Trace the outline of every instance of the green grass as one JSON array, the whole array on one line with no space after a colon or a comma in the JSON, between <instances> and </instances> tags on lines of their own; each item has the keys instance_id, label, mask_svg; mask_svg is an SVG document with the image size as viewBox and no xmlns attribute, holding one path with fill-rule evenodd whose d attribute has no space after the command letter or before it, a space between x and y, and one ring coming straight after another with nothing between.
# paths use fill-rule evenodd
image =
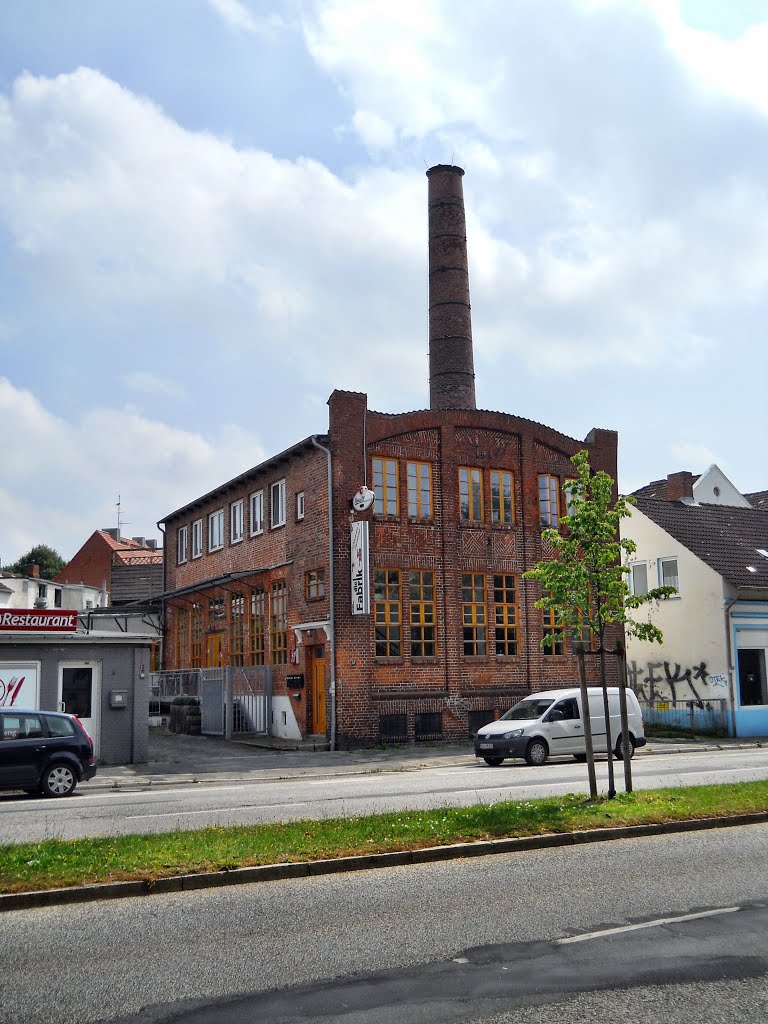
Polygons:
<instances>
[{"instance_id":1,"label":"green grass","mask_svg":"<svg viewBox=\"0 0 768 1024\"><path fill-rule=\"evenodd\" d=\"M223 871L246 866L324 859L332 857L407 850L455 843L721 816L768 810L768 781L645 791L592 802L581 794L527 801L394 813L364 817L232 827L214 827L193 831L75 840L48 839L42 842L0 846L0 892L9 893L121 880L149 880L197 872Z\"/></svg>"}]
</instances>

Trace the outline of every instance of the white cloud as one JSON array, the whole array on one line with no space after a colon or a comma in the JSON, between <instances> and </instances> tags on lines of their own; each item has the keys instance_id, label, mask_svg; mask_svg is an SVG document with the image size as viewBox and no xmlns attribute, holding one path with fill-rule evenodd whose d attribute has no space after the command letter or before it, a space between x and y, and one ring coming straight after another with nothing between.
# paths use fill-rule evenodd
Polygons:
<instances>
[{"instance_id":1,"label":"white cloud","mask_svg":"<svg viewBox=\"0 0 768 1024\"><path fill-rule=\"evenodd\" d=\"M254 15L246 4L238 0L208 0L209 4L222 19L233 29L261 36L268 36L273 35L275 31L284 27L284 20L276 14L262 15Z\"/></svg>"},{"instance_id":2,"label":"white cloud","mask_svg":"<svg viewBox=\"0 0 768 1024\"><path fill-rule=\"evenodd\" d=\"M155 396L161 398L165 397L174 399L183 398L186 394L185 389L175 380L168 378L161 378L149 372L143 371L133 371L123 375L123 382L128 389L149 397Z\"/></svg>"},{"instance_id":3,"label":"white cloud","mask_svg":"<svg viewBox=\"0 0 768 1024\"><path fill-rule=\"evenodd\" d=\"M212 437L205 438L128 410L101 408L87 409L79 419L69 420L53 414L28 390L18 388L5 378L0 378L0 420L13 426L14 443L5 444L0 452L0 517L4 523L2 560L8 565L35 543L47 543L69 558L95 529L117 524L115 504L120 494L127 534L157 537L157 520L193 498L264 460L268 456L260 440L240 426L225 422Z\"/></svg>"},{"instance_id":4,"label":"white cloud","mask_svg":"<svg viewBox=\"0 0 768 1024\"><path fill-rule=\"evenodd\" d=\"M722 468L723 462L722 456L707 446L692 442L678 441L670 445L671 467L670 472L681 470L688 470L694 473L701 473L714 463Z\"/></svg>"}]
</instances>

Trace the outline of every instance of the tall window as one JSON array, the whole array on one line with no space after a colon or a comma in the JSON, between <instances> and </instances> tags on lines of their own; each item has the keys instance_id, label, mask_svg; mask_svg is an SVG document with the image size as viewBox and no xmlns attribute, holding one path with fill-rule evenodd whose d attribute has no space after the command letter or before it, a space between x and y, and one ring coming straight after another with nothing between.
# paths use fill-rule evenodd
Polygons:
<instances>
[{"instance_id":1,"label":"tall window","mask_svg":"<svg viewBox=\"0 0 768 1024\"><path fill-rule=\"evenodd\" d=\"M565 514L569 517L574 515L580 502L584 499L578 488L578 481L574 479L565 479L563 486L563 491Z\"/></svg>"},{"instance_id":2,"label":"tall window","mask_svg":"<svg viewBox=\"0 0 768 1024\"><path fill-rule=\"evenodd\" d=\"M559 488L558 477L543 474L538 477L540 523L543 526L556 528L559 524L560 515L559 500Z\"/></svg>"},{"instance_id":3,"label":"tall window","mask_svg":"<svg viewBox=\"0 0 768 1024\"><path fill-rule=\"evenodd\" d=\"M554 609L545 609L543 612L543 636L551 636L554 638L551 646L544 647L542 652L546 655L561 656L565 654L564 627L556 624L556 613Z\"/></svg>"},{"instance_id":4,"label":"tall window","mask_svg":"<svg viewBox=\"0 0 768 1024\"><path fill-rule=\"evenodd\" d=\"M272 529L285 525L286 519L286 484L285 479L272 484L270 494L270 513L271 517L270 524Z\"/></svg>"},{"instance_id":5,"label":"tall window","mask_svg":"<svg viewBox=\"0 0 768 1024\"><path fill-rule=\"evenodd\" d=\"M679 591L678 561L676 557L672 558L663 558L659 559L659 585L664 586L673 587Z\"/></svg>"},{"instance_id":6,"label":"tall window","mask_svg":"<svg viewBox=\"0 0 768 1024\"><path fill-rule=\"evenodd\" d=\"M251 665L265 665L266 611L266 596L263 588L255 588L251 591L250 610L250 649Z\"/></svg>"},{"instance_id":7,"label":"tall window","mask_svg":"<svg viewBox=\"0 0 768 1024\"><path fill-rule=\"evenodd\" d=\"M463 649L464 655L470 657L485 656L487 652L486 627L485 584L483 574L479 573L463 573L462 578Z\"/></svg>"},{"instance_id":8,"label":"tall window","mask_svg":"<svg viewBox=\"0 0 768 1024\"><path fill-rule=\"evenodd\" d=\"M271 605L270 652L272 665L287 664L287 611L288 593L285 581L278 581L272 584Z\"/></svg>"},{"instance_id":9,"label":"tall window","mask_svg":"<svg viewBox=\"0 0 768 1024\"><path fill-rule=\"evenodd\" d=\"M208 623L209 627L220 628L222 623L226 616L225 609L224 597L216 597L209 599L209 618Z\"/></svg>"},{"instance_id":10,"label":"tall window","mask_svg":"<svg viewBox=\"0 0 768 1024\"><path fill-rule=\"evenodd\" d=\"M190 668L202 668L202 662L203 620L203 606L199 603L194 603L192 607L191 620L191 647Z\"/></svg>"},{"instance_id":11,"label":"tall window","mask_svg":"<svg viewBox=\"0 0 768 1024\"><path fill-rule=\"evenodd\" d=\"M375 656L380 657L399 657L401 652L401 610L400 571L393 569L374 569L374 611L375 633Z\"/></svg>"},{"instance_id":12,"label":"tall window","mask_svg":"<svg viewBox=\"0 0 768 1024\"><path fill-rule=\"evenodd\" d=\"M296 494L296 518L299 520L304 519L305 515L305 492L301 491Z\"/></svg>"},{"instance_id":13,"label":"tall window","mask_svg":"<svg viewBox=\"0 0 768 1024\"><path fill-rule=\"evenodd\" d=\"M223 547L224 539L224 510L220 509L215 512L210 514L208 518L208 526L209 536L208 541L209 551L217 550Z\"/></svg>"},{"instance_id":14,"label":"tall window","mask_svg":"<svg viewBox=\"0 0 768 1024\"><path fill-rule=\"evenodd\" d=\"M187 661L188 626L189 615L186 608L177 609L176 655L176 668L182 668L186 667Z\"/></svg>"},{"instance_id":15,"label":"tall window","mask_svg":"<svg viewBox=\"0 0 768 1024\"><path fill-rule=\"evenodd\" d=\"M513 495L512 474L506 471L492 470L490 475L491 483L491 511L493 524L511 524L513 520Z\"/></svg>"},{"instance_id":16,"label":"tall window","mask_svg":"<svg viewBox=\"0 0 768 1024\"><path fill-rule=\"evenodd\" d=\"M495 635L495 654L503 656L513 656L518 653L517 644L517 621L515 576L511 574L494 575Z\"/></svg>"},{"instance_id":17,"label":"tall window","mask_svg":"<svg viewBox=\"0 0 768 1024\"><path fill-rule=\"evenodd\" d=\"M192 557L195 558L201 557L203 553L203 519L198 519L192 523Z\"/></svg>"},{"instance_id":18,"label":"tall window","mask_svg":"<svg viewBox=\"0 0 768 1024\"><path fill-rule=\"evenodd\" d=\"M184 525L178 529L177 538L177 563L181 564L187 561L188 555L188 526Z\"/></svg>"},{"instance_id":19,"label":"tall window","mask_svg":"<svg viewBox=\"0 0 768 1024\"><path fill-rule=\"evenodd\" d=\"M410 637L411 655L415 657L434 657L436 653L436 633L434 576L432 571L409 571L410 623Z\"/></svg>"},{"instance_id":20,"label":"tall window","mask_svg":"<svg viewBox=\"0 0 768 1024\"><path fill-rule=\"evenodd\" d=\"M398 515L398 484L397 461L392 459L373 458L372 462L373 476L373 488L375 493L374 514L394 516Z\"/></svg>"},{"instance_id":21,"label":"tall window","mask_svg":"<svg viewBox=\"0 0 768 1024\"><path fill-rule=\"evenodd\" d=\"M244 663L244 623L245 599L242 594L232 594L230 602L230 664L241 667Z\"/></svg>"},{"instance_id":22,"label":"tall window","mask_svg":"<svg viewBox=\"0 0 768 1024\"><path fill-rule=\"evenodd\" d=\"M264 492L261 490L250 495L250 532L251 536L262 533L264 526Z\"/></svg>"},{"instance_id":23,"label":"tall window","mask_svg":"<svg viewBox=\"0 0 768 1024\"><path fill-rule=\"evenodd\" d=\"M244 518L244 501L241 499L232 503L230 507L230 544L238 543L243 540Z\"/></svg>"},{"instance_id":24,"label":"tall window","mask_svg":"<svg viewBox=\"0 0 768 1024\"><path fill-rule=\"evenodd\" d=\"M432 510L431 465L427 463L415 462L407 462L408 509L408 515L413 518L431 518Z\"/></svg>"},{"instance_id":25,"label":"tall window","mask_svg":"<svg viewBox=\"0 0 768 1024\"><path fill-rule=\"evenodd\" d=\"M629 581L631 593L635 596L642 596L649 592L647 562L634 562L629 564L630 572Z\"/></svg>"},{"instance_id":26,"label":"tall window","mask_svg":"<svg viewBox=\"0 0 768 1024\"><path fill-rule=\"evenodd\" d=\"M460 519L464 521L479 522L483 521L483 499L482 470L478 468L459 467L459 476Z\"/></svg>"},{"instance_id":27,"label":"tall window","mask_svg":"<svg viewBox=\"0 0 768 1024\"><path fill-rule=\"evenodd\" d=\"M306 600L311 601L321 598L325 595L325 571L323 568L309 571L305 575L305 596Z\"/></svg>"}]
</instances>

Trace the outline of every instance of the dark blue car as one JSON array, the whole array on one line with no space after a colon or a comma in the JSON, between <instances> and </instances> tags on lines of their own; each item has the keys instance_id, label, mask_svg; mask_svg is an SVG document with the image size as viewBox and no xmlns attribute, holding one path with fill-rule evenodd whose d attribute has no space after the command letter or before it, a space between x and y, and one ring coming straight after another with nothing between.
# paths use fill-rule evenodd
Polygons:
<instances>
[{"instance_id":1,"label":"dark blue car","mask_svg":"<svg viewBox=\"0 0 768 1024\"><path fill-rule=\"evenodd\" d=\"M22 790L51 797L69 796L75 789L78 782L88 780L96 774L93 743L79 719L73 715L46 711L0 708L0 790Z\"/></svg>"}]
</instances>

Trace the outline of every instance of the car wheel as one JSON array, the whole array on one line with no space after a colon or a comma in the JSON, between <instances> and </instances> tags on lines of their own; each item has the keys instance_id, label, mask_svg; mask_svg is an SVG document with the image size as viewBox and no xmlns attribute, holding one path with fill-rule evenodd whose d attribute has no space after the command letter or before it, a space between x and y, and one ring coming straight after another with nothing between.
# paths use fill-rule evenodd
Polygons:
<instances>
[{"instance_id":1,"label":"car wheel","mask_svg":"<svg viewBox=\"0 0 768 1024\"><path fill-rule=\"evenodd\" d=\"M485 757L484 759L487 765L494 767L500 766L503 762L505 758L499 757Z\"/></svg>"},{"instance_id":2,"label":"car wheel","mask_svg":"<svg viewBox=\"0 0 768 1024\"><path fill-rule=\"evenodd\" d=\"M614 755L617 760L623 760L622 741L622 737L618 738L614 751ZM631 759L634 755L635 751L635 743L634 738L631 734L629 737L629 755Z\"/></svg>"},{"instance_id":3,"label":"car wheel","mask_svg":"<svg viewBox=\"0 0 768 1024\"><path fill-rule=\"evenodd\" d=\"M525 759L528 765L536 766L540 766L546 763L548 756L548 748L545 742L539 739L535 739L529 743L525 754Z\"/></svg>"},{"instance_id":4,"label":"car wheel","mask_svg":"<svg viewBox=\"0 0 768 1024\"><path fill-rule=\"evenodd\" d=\"M69 795L75 790L77 783L77 778L72 768L64 763L50 765L44 772L41 781L41 789L44 795L50 797L64 797Z\"/></svg>"},{"instance_id":5,"label":"car wheel","mask_svg":"<svg viewBox=\"0 0 768 1024\"><path fill-rule=\"evenodd\" d=\"M587 753L574 753L573 755L574 759L578 762L583 763L587 761Z\"/></svg>"}]
</instances>

